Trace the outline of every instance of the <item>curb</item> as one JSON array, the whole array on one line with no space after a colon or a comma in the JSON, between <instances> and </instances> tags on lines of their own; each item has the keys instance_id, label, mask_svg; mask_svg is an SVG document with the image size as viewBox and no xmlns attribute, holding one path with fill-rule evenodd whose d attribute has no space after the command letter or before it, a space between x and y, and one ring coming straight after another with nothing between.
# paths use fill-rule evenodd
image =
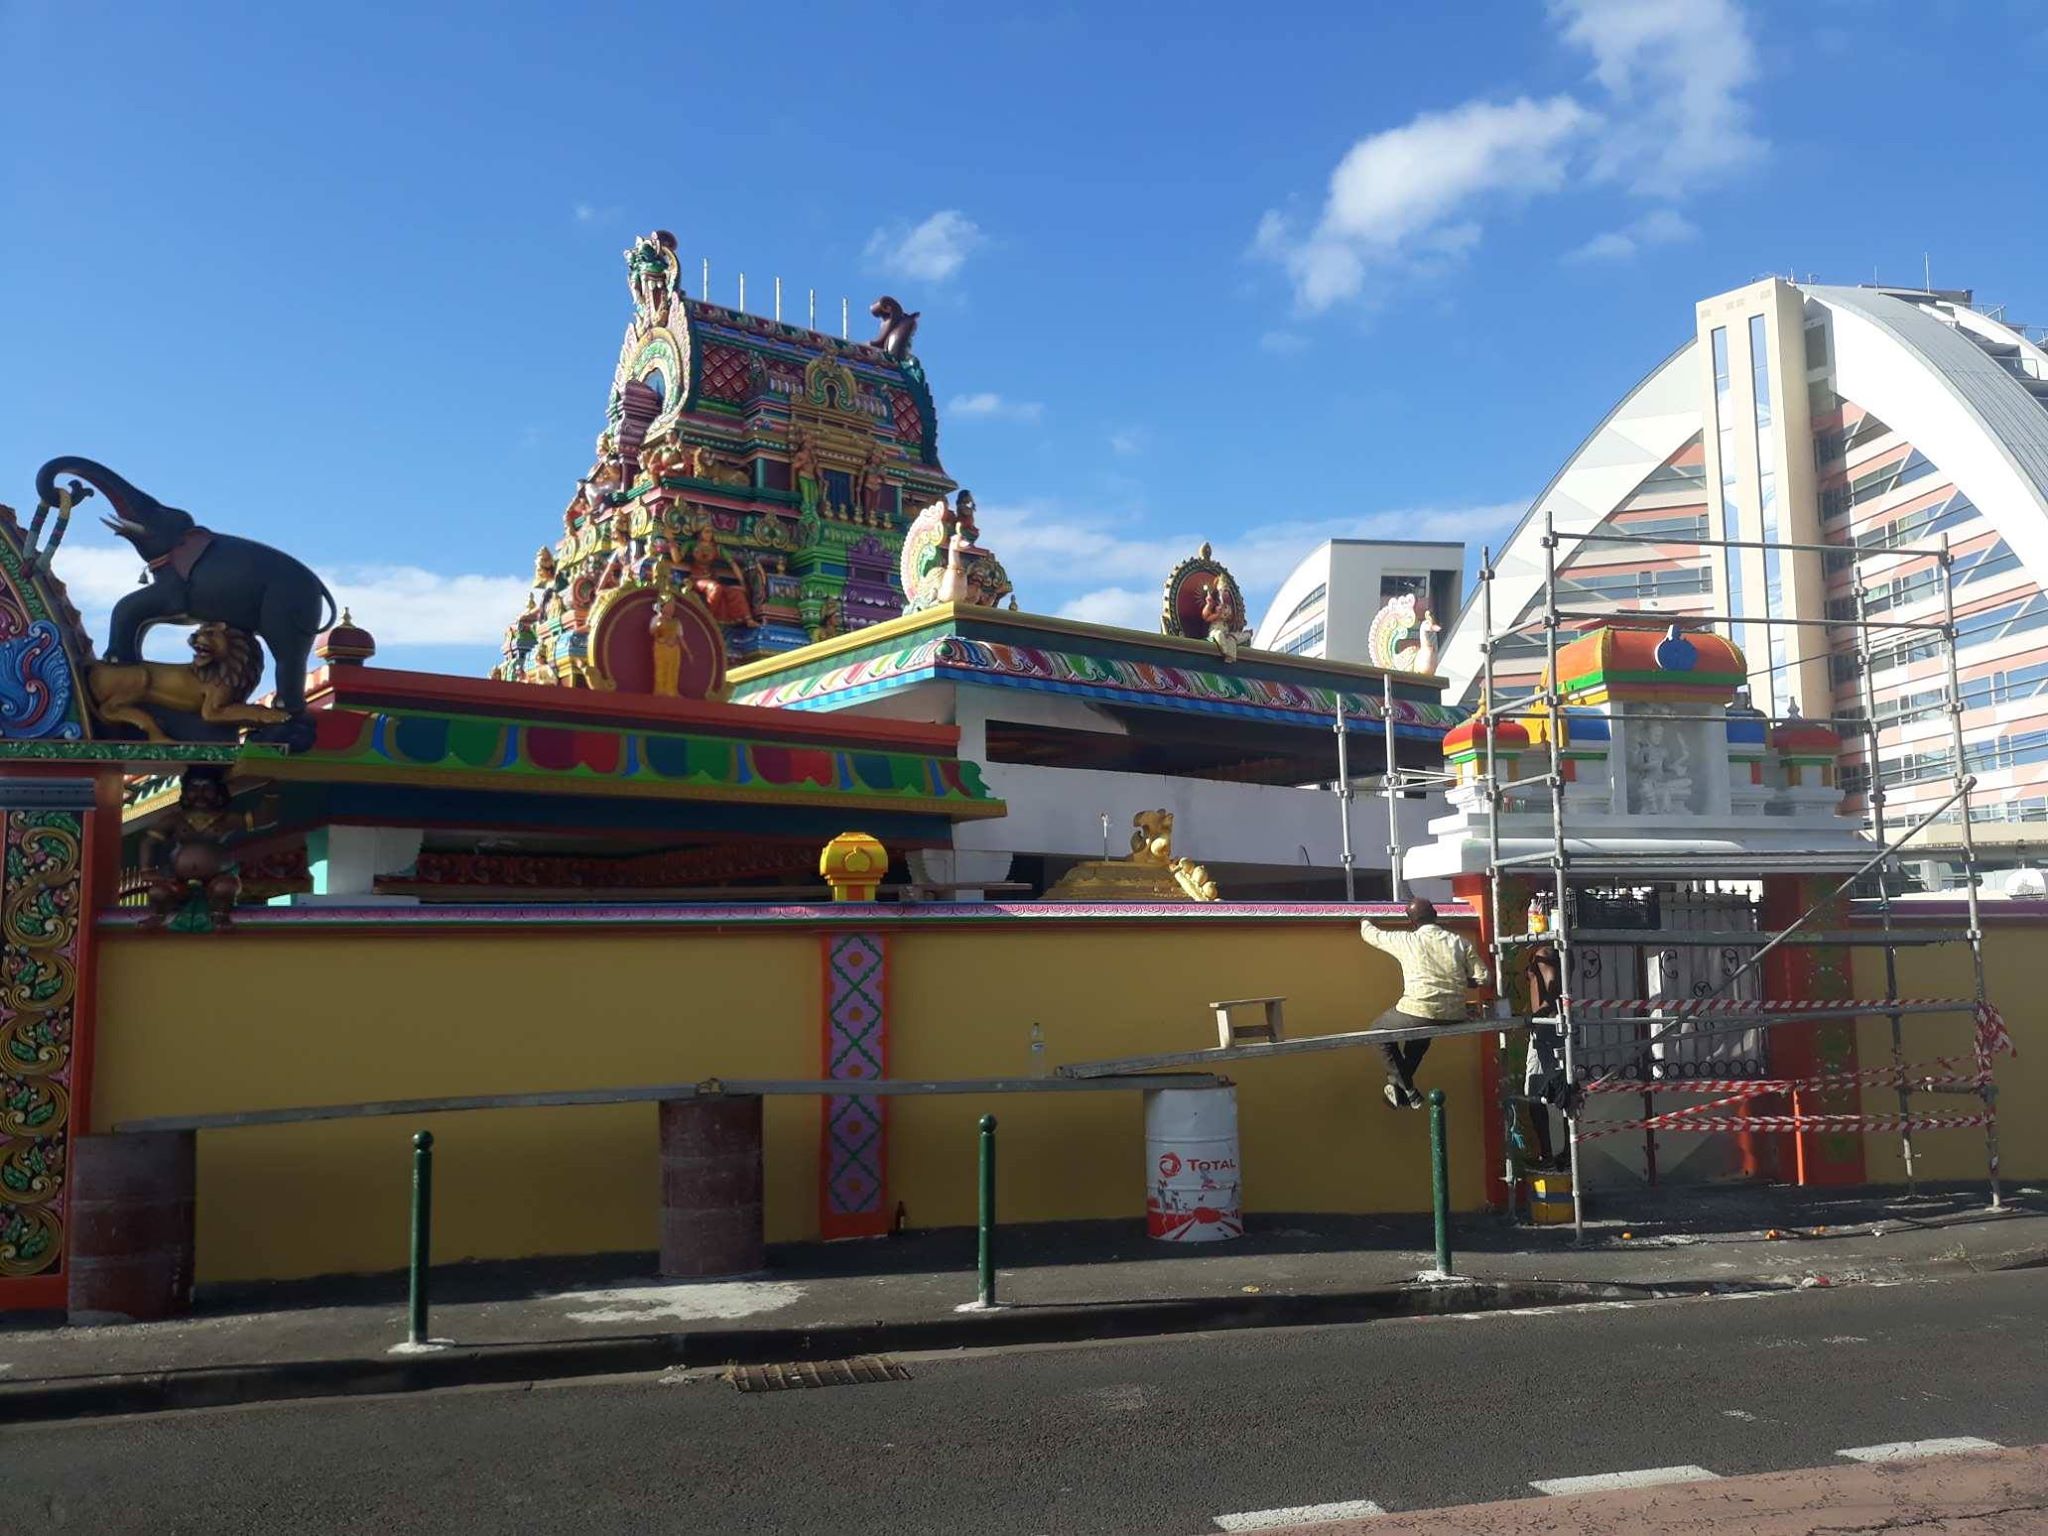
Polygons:
<instances>
[{"instance_id":1,"label":"curb","mask_svg":"<svg viewBox=\"0 0 2048 1536\"><path fill-rule=\"evenodd\" d=\"M896 1323L840 1324L784 1329L723 1329L452 1348L430 1355L290 1361L0 1383L0 1424L175 1411L273 1401L402 1393L666 1370L830 1360L870 1354L928 1352L1033 1344L1075 1343L1152 1335L1354 1323L1393 1318L1788 1288L1767 1282L1699 1282L1653 1287L1598 1283L1456 1281L1336 1293L1200 1298L1074 1306L1022 1307Z\"/></svg>"}]
</instances>

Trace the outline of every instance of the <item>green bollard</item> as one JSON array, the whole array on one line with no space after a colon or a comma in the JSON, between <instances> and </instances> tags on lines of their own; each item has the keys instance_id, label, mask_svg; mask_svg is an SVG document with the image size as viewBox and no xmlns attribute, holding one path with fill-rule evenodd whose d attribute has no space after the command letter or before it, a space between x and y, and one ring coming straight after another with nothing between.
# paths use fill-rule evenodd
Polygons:
<instances>
[{"instance_id":1,"label":"green bollard","mask_svg":"<svg viewBox=\"0 0 2048 1536\"><path fill-rule=\"evenodd\" d=\"M1449 1226L1448 1160L1445 1129L1445 1095L1443 1089L1431 1089L1428 1095L1430 1126L1432 1185L1437 1272L1446 1276L1452 1272Z\"/></svg>"},{"instance_id":2,"label":"green bollard","mask_svg":"<svg viewBox=\"0 0 2048 1536\"><path fill-rule=\"evenodd\" d=\"M979 1120L979 1201L978 1302L981 1307L993 1307L996 1300L996 1278L993 1238L996 1202L995 1132L997 1123L995 1116L986 1114Z\"/></svg>"},{"instance_id":3,"label":"green bollard","mask_svg":"<svg viewBox=\"0 0 2048 1536\"><path fill-rule=\"evenodd\" d=\"M421 1130L414 1137L409 1286L409 1343L419 1345L427 1342L429 1305L428 1280L430 1251L433 1134Z\"/></svg>"}]
</instances>

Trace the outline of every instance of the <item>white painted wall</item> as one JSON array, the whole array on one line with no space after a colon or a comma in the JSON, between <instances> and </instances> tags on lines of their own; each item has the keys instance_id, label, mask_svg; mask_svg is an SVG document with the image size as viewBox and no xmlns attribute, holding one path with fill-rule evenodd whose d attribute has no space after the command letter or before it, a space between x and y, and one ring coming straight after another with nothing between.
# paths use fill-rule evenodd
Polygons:
<instances>
[{"instance_id":1,"label":"white painted wall","mask_svg":"<svg viewBox=\"0 0 2048 1536\"><path fill-rule=\"evenodd\" d=\"M991 791L1008 802L1007 817L959 824L955 831L956 847L1075 858L1100 858L1103 846L1101 815L1110 815L1110 857L1127 855L1133 815L1160 807L1175 815L1175 853L1201 862L1341 870L1341 837L1338 801L1330 791L1020 764L988 764L982 771ZM1387 870L1385 801L1360 793L1352 809L1354 867L1360 870ZM1409 800L1400 805L1404 845L1426 840L1431 804L1441 813L1441 801Z\"/></svg>"}]
</instances>

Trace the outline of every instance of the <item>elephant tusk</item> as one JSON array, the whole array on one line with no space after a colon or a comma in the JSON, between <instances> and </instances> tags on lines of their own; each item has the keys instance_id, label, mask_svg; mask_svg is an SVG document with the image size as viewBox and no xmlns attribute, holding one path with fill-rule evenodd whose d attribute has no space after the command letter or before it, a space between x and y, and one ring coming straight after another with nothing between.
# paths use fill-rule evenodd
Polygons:
<instances>
[{"instance_id":1,"label":"elephant tusk","mask_svg":"<svg viewBox=\"0 0 2048 1536\"><path fill-rule=\"evenodd\" d=\"M131 538L141 537L147 530L143 525L135 521L107 514L101 520L104 526L118 535Z\"/></svg>"}]
</instances>

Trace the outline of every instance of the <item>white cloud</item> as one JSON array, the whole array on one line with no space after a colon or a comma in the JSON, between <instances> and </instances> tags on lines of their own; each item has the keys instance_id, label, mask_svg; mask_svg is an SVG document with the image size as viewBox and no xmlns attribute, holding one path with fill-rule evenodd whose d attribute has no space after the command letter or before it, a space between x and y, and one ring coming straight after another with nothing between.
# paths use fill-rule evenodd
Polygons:
<instances>
[{"instance_id":1,"label":"white cloud","mask_svg":"<svg viewBox=\"0 0 2048 1536\"><path fill-rule=\"evenodd\" d=\"M1564 259L1573 262L1630 259L1645 248L1688 241L1699 236L1698 227L1670 208L1657 208L1620 229L1602 232L1567 254Z\"/></svg>"},{"instance_id":2,"label":"white cloud","mask_svg":"<svg viewBox=\"0 0 2048 1536\"><path fill-rule=\"evenodd\" d=\"M1446 112L1425 112L1401 127L1368 136L1354 144L1334 170L1316 227L1299 236L1282 214L1267 212L1256 236L1255 249L1287 267L1302 307L1315 312L1360 295L1372 269L1401 269L1414 261L1456 257L1477 243L1481 226L1470 213L1483 202L1516 202L1563 186L1574 141L1594 128L1598 118L1567 96L1538 101L1525 97L1503 104L1475 100Z\"/></svg>"},{"instance_id":3,"label":"white cloud","mask_svg":"<svg viewBox=\"0 0 2048 1536\"><path fill-rule=\"evenodd\" d=\"M1132 456L1143 452L1146 440L1145 432L1137 428L1124 428L1111 433L1108 440L1111 451L1120 456Z\"/></svg>"},{"instance_id":4,"label":"white cloud","mask_svg":"<svg viewBox=\"0 0 2048 1536\"><path fill-rule=\"evenodd\" d=\"M1592 57L1592 100L1573 94L1468 101L1359 138L1338 162L1313 225L1271 210L1258 223L1252 252L1285 268L1299 308L1312 314L1346 301L1374 298L1388 283L1454 263L1480 243L1487 218L1538 197L1618 182L1637 195L1676 201L1694 186L1746 166L1764 152L1746 93L1759 73L1747 18L1735 0L1550 0L1548 14L1565 42ZM1575 251L1582 260L1626 257L1644 246L1688 237L1692 228L1667 207Z\"/></svg>"},{"instance_id":5,"label":"white cloud","mask_svg":"<svg viewBox=\"0 0 2048 1536\"><path fill-rule=\"evenodd\" d=\"M1036 423L1042 418L1043 406L1040 402L1008 401L998 393L986 391L952 397L946 407L947 414L959 417Z\"/></svg>"},{"instance_id":6,"label":"white cloud","mask_svg":"<svg viewBox=\"0 0 2048 1536\"><path fill-rule=\"evenodd\" d=\"M1760 157L1765 145L1751 130L1751 108L1743 93L1757 78L1756 54L1742 10L1731 0L1552 0L1550 12L1568 40L1593 55L1593 78L1614 103L1617 130L1602 138L1595 174L1622 177L1636 192L1668 196L1688 184L1737 169Z\"/></svg>"},{"instance_id":7,"label":"white cloud","mask_svg":"<svg viewBox=\"0 0 2048 1536\"><path fill-rule=\"evenodd\" d=\"M956 274L972 252L986 243L986 238L977 224L958 210L938 210L914 226L894 225L876 229L864 250L871 268L887 276L942 282Z\"/></svg>"},{"instance_id":8,"label":"white cloud","mask_svg":"<svg viewBox=\"0 0 2048 1536\"><path fill-rule=\"evenodd\" d=\"M523 578L472 574L446 575L411 566L335 566L321 572L339 604L350 609L355 620L374 635L380 649L418 645L496 644L527 598L528 584ZM104 645L110 608L122 596L136 588L141 564L128 547L65 543L53 562L97 647ZM152 656L177 658L179 644L160 630L148 649Z\"/></svg>"},{"instance_id":9,"label":"white cloud","mask_svg":"<svg viewBox=\"0 0 2048 1536\"><path fill-rule=\"evenodd\" d=\"M1087 592L1065 603L1057 612L1057 617L1126 628L1149 630L1157 627L1161 601L1159 592L1112 587Z\"/></svg>"}]
</instances>

